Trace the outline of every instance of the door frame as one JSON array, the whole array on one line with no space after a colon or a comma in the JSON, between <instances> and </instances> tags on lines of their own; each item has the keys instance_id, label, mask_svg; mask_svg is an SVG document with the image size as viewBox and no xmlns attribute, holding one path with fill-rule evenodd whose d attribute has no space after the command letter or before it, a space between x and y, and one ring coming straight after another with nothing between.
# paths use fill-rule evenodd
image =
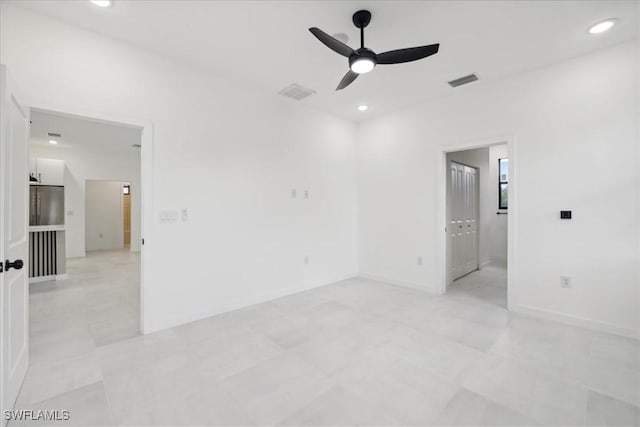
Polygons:
<instances>
[{"instance_id":1,"label":"door frame","mask_svg":"<svg viewBox=\"0 0 640 427\"><path fill-rule=\"evenodd\" d=\"M447 266L447 253L448 249L446 228L447 224L447 153L507 144L509 163L509 212L507 220L507 294L507 309L512 310L516 305L517 299L516 268L516 254L517 182L516 168L517 162L516 139L515 135L498 135L493 137L456 142L440 146L437 150L436 157L437 164L436 214L435 232L436 238L436 282L435 290L437 294L442 295L446 293L449 274Z\"/></svg>"},{"instance_id":2,"label":"door frame","mask_svg":"<svg viewBox=\"0 0 640 427\"><path fill-rule=\"evenodd\" d=\"M480 268L480 209L480 168L466 164L462 162L454 160L449 160L446 165L448 174L450 173L449 163L453 163L473 169L476 171L475 189L477 197L476 198L477 225L476 234L476 256L477 262L475 271ZM446 227L448 227L450 223L449 213L450 214L449 204L451 200L449 196L449 185L448 175L446 183L447 187L445 196L446 200L447 217L446 220ZM449 237L449 232L447 232L447 248L446 261L447 275L449 274L451 265L448 262L453 260L450 256L450 249L451 249ZM446 284L448 286L451 282L448 276ZM464 276L464 275L457 277L459 278ZM445 162L446 160L446 153L445 155Z\"/></svg>"},{"instance_id":3,"label":"door frame","mask_svg":"<svg viewBox=\"0 0 640 427\"><path fill-rule=\"evenodd\" d=\"M141 255L140 270L140 334L145 334L149 331L151 322L145 309L145 295L150 296L147 287L150 282L150 274L151 257L153 242L153 159L154 125L152 121L128 117L114 116L103 112L86 109L81 109L39 102L35 105L28 105L27 108L31 111L49 113L87 119L104 123L140 128L142 132L141 139L141 168L140 172L141 212L141 220L140 229L142 242L140 251Z\"/></svg>"}]
</instances>

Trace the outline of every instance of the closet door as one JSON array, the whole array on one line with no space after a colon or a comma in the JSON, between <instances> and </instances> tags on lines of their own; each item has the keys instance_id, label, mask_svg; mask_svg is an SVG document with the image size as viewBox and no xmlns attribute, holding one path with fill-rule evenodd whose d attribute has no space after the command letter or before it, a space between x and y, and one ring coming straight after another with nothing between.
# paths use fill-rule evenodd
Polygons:
<instances>
[{"instance_id":1,"label":"closet door","mask_svg":"<svg viewBox=\"0 0 640 427\"><path fill-rule=\"evenodd\" d=\"M478 171L474 168L451 161L449 170L450 174L449 185L450 216L448 229L451 261L451 273L452 281L477 269L478 265L478 206L479 200Z\"/></svg>"}]
</instances>

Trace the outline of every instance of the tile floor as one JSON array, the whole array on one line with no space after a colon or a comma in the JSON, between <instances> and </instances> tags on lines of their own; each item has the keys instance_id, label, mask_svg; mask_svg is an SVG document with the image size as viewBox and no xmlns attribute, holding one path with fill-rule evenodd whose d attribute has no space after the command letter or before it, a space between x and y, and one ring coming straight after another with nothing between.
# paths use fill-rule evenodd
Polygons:
<instances>
[{"instance_id":1,"label":"tile floor","mask_svg":"<svg viewBox=\"0 0 640 427\"><path fill-rule=\"evenodd\" d=\"M637 341L509 314L504 309L504 296L496 292L505 272L493 266L472 274L452 286L446 296L436 297L414 290L361 279L352 279L149 335L137 336L137 256L122 252L95 254L69 263L70 280L31 287L31 317L32 363L16 407L20 409L68 409L72 415L68 425L290 425L480 425L484 426L547 425L640 425L640 347Z\"/></svg>"},{"instance_id":2,"label":"tile floor","mask_svg":"<svg viewBox=\"0 0 640 427\"><path fill-rule=\"evenodd\" d=\"M456 280L449 287L447 291L449 295L453 295L464 298L476 299L488 304L492 304L505 309L507 308L507 273L506 266L501 263L492 263L470 274L464 276Z\"/></svg>"}]
</instances>

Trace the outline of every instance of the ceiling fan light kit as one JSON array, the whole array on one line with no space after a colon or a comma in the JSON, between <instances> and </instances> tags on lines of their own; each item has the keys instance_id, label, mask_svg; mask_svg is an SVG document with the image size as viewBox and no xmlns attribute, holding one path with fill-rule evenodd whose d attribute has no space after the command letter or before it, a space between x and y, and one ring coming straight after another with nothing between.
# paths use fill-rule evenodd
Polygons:
<instances>
[{"instance_id":1,"label":"ceiling fan light kit","mask_svg":"<svg viewBox=\"0 0 640 427\"><path fill-rule=\"evenodd\" d=\"M371 13L367 10L360 10L353 15L353 22L356 27L360 29L361 41L361 45L359 49L355 50L319 29L320 28L313 27L308 30L325 45L339 54L348 58L349 70L340 82L336 89L339 90L343 89L354 81L360 74L364 74L371 71L379 64L394 64L415 61L436 54L439 49L439 44L435 44L424 46L394 50L382 53L378 55L372 50L365 47L364 42L364 28L367 27L371 20Z\"/></svg>"},{"instance_id":2,"label":"ceiling fan light kit","mask_svg":"<svg viewBox=\"0 0 640 427\"><path fill-rule=\"evenodd\" d=\"M351 71L352 71L358 74L364 74L370 72L375 67L376 63L375 56L365 56L361 55L349 58L349 64ZM372 51L371 54L375 55Z\"/></svg>"}]
</instances>

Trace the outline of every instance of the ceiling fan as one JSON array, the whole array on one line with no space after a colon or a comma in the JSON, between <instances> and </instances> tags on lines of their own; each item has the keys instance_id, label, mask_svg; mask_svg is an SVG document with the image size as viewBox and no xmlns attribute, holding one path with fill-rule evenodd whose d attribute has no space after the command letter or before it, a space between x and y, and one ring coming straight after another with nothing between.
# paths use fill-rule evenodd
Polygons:
<instances>
[{"instance_id":1,"label":"ceiling fan","mask_svg":"<svg viewBox=\"0 0 640 427\"><path fill-rule=\"evenodd\" d=\"M361 39L361 47L355 50L316 27L310 28L309 31L324 44L335 52L348 58L350 69L340 82L336 89L339 90L343 89L353 82L360 74L368 73L378 64L394 64L415 61L436 54L439 48L439 44L394 50L385 52L378 54L364 46L364 28L371 22L371 13L367 10L360 10L353 15L353 22L356 27L360 29Z\"/></svg>"}]
</instances>

